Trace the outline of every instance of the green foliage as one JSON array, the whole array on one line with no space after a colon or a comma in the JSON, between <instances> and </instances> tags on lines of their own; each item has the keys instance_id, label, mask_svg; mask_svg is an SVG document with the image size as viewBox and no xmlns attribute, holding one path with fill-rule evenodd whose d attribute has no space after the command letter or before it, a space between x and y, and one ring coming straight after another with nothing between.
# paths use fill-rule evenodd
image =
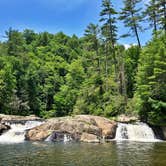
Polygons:
<instances>
[{"instance_id":1,"label":"green foliage","mask_svg":"<svg viewBox=\"0 0 166 166\"><path fill-rule=\"evenodd\" d=\"M161 124L166 122L166 91L166 46L165 48L166 39L164 33L163 35L159 35L152 40L143 50L141 54L140 63L138 70L137 79L137 89L136 93L137 103L137 108L142 119L143 120L153 124Z\"/></svg>"},{"instance_id":2,"label":"green foliage","mask_svg":"<svg viewBox=\"0 0 166 166\"><path fill-rule=\"evenodd\" d=\"M139 46L132 46L125 50L124 46L117 43L118 34L116 22L118 21L117 14L110 0L102 0L100 16L101 27L92 23L87 26L84 36L80 38L74 35L70 37L61 32L55 34L51 34L47 32L36 33L32 30L27 29L22 32L17 31L10 28L6 33L8 41L0 42L0 113L20 115L27 115L34 114L46 118L64 116L75 114L90 114L108 117L112 119L120 114L135 115L139 115L142 121L145 121L151 124L166 125L166 43L165 33L161 32L165 30L165 1L161 0L150 0L143 15L142 16L140 5L140 0L124 0L124 6L121 10L119 19L123 21L125 26L130 29L133 33L122 34L124 38L135 34ZM153 40L151 41L142 48L139 38L139 34L142 30L141 23L143 16L147 16L150 27L153 24L155 32ZM157 32L158 27L162 30Z\"/></svg>"},{"instance_id":3,"label":"green foliage","mask_svg":"<svg viewBox=\"0 0 166 166\"><path fill-rule=\"evenodd\" d=\"M135 90L136 79L135 78L137 71L138 66L138 62L140 54L140 48L137 46L131 46L130 48L125 51L125 69L127 84L127 94L129 98L132 98L134 94Z\"/></svg>"}]
</instances>

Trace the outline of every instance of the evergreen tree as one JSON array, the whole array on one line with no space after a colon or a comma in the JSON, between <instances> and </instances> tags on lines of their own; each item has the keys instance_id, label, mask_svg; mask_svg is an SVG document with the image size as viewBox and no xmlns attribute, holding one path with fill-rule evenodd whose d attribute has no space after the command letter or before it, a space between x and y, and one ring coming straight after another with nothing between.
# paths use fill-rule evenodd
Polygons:
<instances>
[{"instance_id":1,"label":"evergreen tree","mask_svg":"<svg viewBox=\"0 0 166 166\"><path fill-rule=\"evenodd\" d=\"M141 20L142 22L142 17L140 13L141 9L142 10L141 8L137 8L137 5L142 1L140 0L126 0L122 1L124 2L124 7L120 13L120 15L119 19L123 21L125 26L129 28L136 37L138 44L139 47L141 47L141 44L139 35L139 31L142 31L142 26L140 24ZM131 36L131 33L130 32L124 35L125 36Z\"/></svg>"},{"instance_id":2,"label":"evergreen tree","mask_svg":"<svg viewBox=\"0 0 166 166\"><path fill-rule=\"evenodd\" d=\"M137 108L139 112L140 116L142 120L152 124L155 124L160 125L165 124L166 120L166 67L166 49L165 45L166 41L165 35L161 35L159 36L154 38L143 50L141 54L140 63L138 70L137 79L137 89L136 93L137 103Z\"/></svg>"},{"instance_id":3,"label":"evergreen tree","mask_svg":"<svg viewBox=\"0 0 166 166\"><path fill-rule=\"evenodd\" d=\"M101 28L102 29L102 33L106 41L110 42L111 44L112 49L114 48L117 38L117 26L115 25L116 23L116 18L115 16L117 13L113 7L113 6L110 0L103 0L102 3L102 8L103 8L101 12L100 11L100 15L101 17L100 22L103 22L103 24Z\"/></svg>"},{"instance_id":4,"label":"evergreen tree","mask_svg":"<svg viewBox=\"0 0 166 166\"><path fill-rule=\"evenodd\" d=\"M166 34L166 0L158 0L157 3L158 10L159 16L159 22L161 26L161 30L162 28L165 32Z\"/></svg>"},{"instance_id":5,"label":"evergreen tree","mask_svg":"<svg viewBox=\"0 0 166 166\"><path fill-rule=\"evenodd\" d=\"M85 31L85 39L88 43L90 48L89 49L93 51L95 51L95 57L92 58L95 60L97 60L97 68L96 68L99 72L100 74L100 64L101 66L100 62L101 64L100 60L101 62L99 55L99 40L98 40L100 29L99 31L99 26L97 25L95 25L91 23L87 26L87 29Z\"/></svg>"},{"instance_id":6,"label":"evergreen tree","mask_svg":"<svg viewBox=\"0 0 166 166\"><path fill-rule=\"evenodd\" d=\"M23 51L24 53L24 40L21 33L20 32L16 30L12 30L12 28L10 28L9 31L6 32L6 34L8 38L7 45L7 49L8 55L12 55L17 56L21 54Z\"/></svg>"},{"instance_id":7,"label":"evergreen tree","mask_svg":"<svg viewBox=\"0 0 166 166\"><path fill-rule=\"evenodd\" d=\"M110 0L103 0L102 3L102 12L101 10L100 15L101 17L100 22L103 22L103 24L101 28L101 32L103 37L104 42L105 62L105 68L106 82L107 82L109 74L109 68L110 70L113 64L114 64L115 74L116 72L116 78L114 79L117 79L117 69L116 71L117 65L115 54L115 46L117 39L117 30L116 21L116 17L115 17L117 13L113 7L113 6ZM112 65L108 65L111 58L113 61ZM106 85L106 90L107 88L107 83Z\"/></svg>"},{"instance_id":8,"label":"evergreen tree","mask_svg":"<svg viewBox=\"0 0 166 166\"><path fill-rule=\"evenodd\" d=\"M157 29L159 21L159 16L158 12L157 1L155 0L150 0L148 4L146 5L146 9L143 14L146 16L147 16L148 20L150 23L150 28L153 27L153 31L156 32L157 32Z\"/></svg>"}]
</instances>

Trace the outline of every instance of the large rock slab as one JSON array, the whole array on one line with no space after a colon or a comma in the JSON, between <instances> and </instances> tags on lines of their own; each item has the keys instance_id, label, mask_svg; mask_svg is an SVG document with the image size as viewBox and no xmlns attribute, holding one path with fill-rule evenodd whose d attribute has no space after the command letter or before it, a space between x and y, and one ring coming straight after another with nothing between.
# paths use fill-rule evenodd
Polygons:
<instances>
[{"instance_id":1,"label":"large rock slab","mask_svg":"<svg viewBox=\"0 0 166 166\"><path fill-rule=\"evenodd\" d=\"M88 142L88 138L90 143L93 139L93 137L91 137L92 135L96 138L102 139L103 137L106 138L111 139L109 138L114 138L116 130L117 125L116 122L110 120L102 117L87 115L78 115L73 117L53 118L48 120L43 124L27 131L26 135L26 139L28 140L37 141L41 141L51 136L51 139L54 140L53 136L55 135L56 136L60 134L60 133L63 134L67 133L69 135L75 140ZM98 140L96 139L94 139L94 140Z\"/></svg>"},{"instance_id":2,"label":"large rock slab","mask_svg":"<svg viewBox=\"0 0 166 166\"><path fill-rule=\"evenodd\" d=\"M91 123L101 129L102 133L102 137L106 138L107 139L112 139L114 138L116 133L117 123L114 121L112 121L106 118L97 116L87 115L79 115L75 117L83 121Z\"/></svg>"}]
</instances>

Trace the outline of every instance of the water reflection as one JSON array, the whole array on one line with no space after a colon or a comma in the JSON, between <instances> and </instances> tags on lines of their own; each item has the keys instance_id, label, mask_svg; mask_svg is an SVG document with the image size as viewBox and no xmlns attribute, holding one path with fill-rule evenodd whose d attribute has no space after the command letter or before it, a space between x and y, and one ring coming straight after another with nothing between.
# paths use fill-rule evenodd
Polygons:
<instances>
[{"instance_id":1,"label":"water reflection","mask_svg":"<svg viewBox=\"0 0 166 166\"><path fill-rule=\"evenodd\" d=\"M118 165L122 165L131 166L135 165L150 166L152 162L151 152L153 151L155 143L144 143L134 142L124 141L122 142L118 142L116 143L118 151L117 155L118 157Z\"/></svg>"},{"instance_id":2,"label":"water reflection","mask_svg":"<svg viewBox=\"0 0 166 166\"><path fill-rule=\"evenodd\" d=\"M17 166L15 165L22 166L138 166L165 166L166 160L166 143L147 143L129 142L125 141L121 142L117 142L113 141L113 142L101 144L70 143L65 144L61 143L31 143L29 142L21 144L7 145L0 145L0 166Z\"/></svg>"}]
</instances>

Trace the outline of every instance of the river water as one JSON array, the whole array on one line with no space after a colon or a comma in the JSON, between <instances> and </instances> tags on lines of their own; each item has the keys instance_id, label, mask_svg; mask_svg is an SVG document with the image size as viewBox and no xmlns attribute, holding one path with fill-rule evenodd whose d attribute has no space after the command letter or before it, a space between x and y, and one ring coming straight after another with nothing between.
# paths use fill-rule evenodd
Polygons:
<instances>
[{"instance_id":1,"label":"river water","mask_svg":"<svg viewBox=\"0 0 166 166\"><path fill-rule=\"evenodd\" d=\"M113 141L109 143L97 144L75 143L68 142L66 143L58 143L38 142L34 143L30 142L26 142L18 144L0 144L0 166L166 166L166 142L152 142L148 143L143 142L123 141Z\"/></svg>"}]
</instances>

